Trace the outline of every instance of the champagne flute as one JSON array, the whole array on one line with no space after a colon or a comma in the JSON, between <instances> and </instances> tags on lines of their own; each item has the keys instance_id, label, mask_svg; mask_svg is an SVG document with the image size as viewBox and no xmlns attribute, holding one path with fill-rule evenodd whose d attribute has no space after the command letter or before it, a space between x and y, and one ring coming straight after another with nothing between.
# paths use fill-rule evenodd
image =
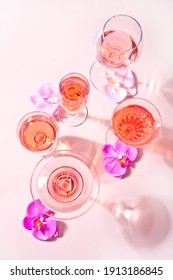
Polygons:
<instances>
[{"instance_id":1,"label":"champagne flute","mask_svg":"<svg viewBox=\"0 0 173 280\"><path fill-rule=\"evenodd\" d=\"M100 28L96 36L94 46L95 53L97 61L92 64L90 71L90 76L92 84L99 90L102 91L105 84L107 78L113 76L120 75L116 71L117 68L125 68L131 66L139 57L141 53L142 47L142 29L140 25L136 19L130 16L122 14L118 14L108 19L104 25Z\"/></svg>"},{"instance_id":2,"label":"champagne flute","mask_svg":"<svg viewBox=\"0 0 173 280\"><path fill-rule=\"evenodd\" d=\"M61 80L59 84L60 103L62 107L59 113L58 112L58 116L60 120L61 121L69 126L78 126L82 124L86 119L88 115L88 110L86 106L88 99L90 87L88 80L82 74L73 72L75 73L70 73L64 76Z\"/></svg>"},{"instance_id":3,"label":"champagne flute","mask_svg":"<svg viewBox=\"0 0 173 280\"><path fill-rule=\"evenodd\" d=\"M36 166L31 177L31 193L32 197L36 204L39 198L44 205L50 210L50 217L53 211L53 218L63 220L72 219L81 216L91 208L95 202L97 198L99 190L99 179L98 174L96 169L90 160L85 156L79 153L67 150L60 150L53 154L43 158ZM43 213L45 209L40 209ZM40 208L42 206L36 205Z\"/></svg>"},{"instance_id":4,"label":"champagne flute","mask_svg":"<svg viewBox=\"0 0 173 280\"><path fill-rule=\"evenodd\" d=\"M111 144L118 140L119 140L130 146L143 146L150 143L159 136L162 121L161 116L157 108L149 101L145 99L141 98L134 98L132 99L128 99L124 101L116 107L112 115L111 122L111 127L108 128L106 135L106 142Z\"/></svg>"},{"instance_id":5,"label":"champagne flute","mask_svg":"<svg viewBox=\"0 0 173 280\"><path fill-rule=\"evenodd\" d=\"M53 152L56 148L58 140L59 134L59 127L56 120L51 116L47 113L39 111L35 111L29 113L22 117L18 124L17 130L17 134L19 139L22 146L28 150L39 154L43 156Z\"/></svg>"}]
</instances>

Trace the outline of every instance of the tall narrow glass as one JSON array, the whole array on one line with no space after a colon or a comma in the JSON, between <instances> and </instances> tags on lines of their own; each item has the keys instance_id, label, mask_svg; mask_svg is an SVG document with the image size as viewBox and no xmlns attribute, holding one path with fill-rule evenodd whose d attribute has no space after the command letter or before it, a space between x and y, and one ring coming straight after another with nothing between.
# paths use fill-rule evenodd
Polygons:
<instances>
[{"instance_id":1,"label":"tall narrow glass","mask_svg":"<svg viewBox=\"0 0 173 280\"><path fill-rule=\"evenodd\" d=\"M88 100L90 87L88 80L82 75L78 73L70 73L68 74L62 78L59 84L60 103L62 107L62 108L59 113L58 116L60 120L61 121L69 126L77 126L81 124L86 120L88 113L88 111L86 105Z\"/></svg>"}]
</instances>

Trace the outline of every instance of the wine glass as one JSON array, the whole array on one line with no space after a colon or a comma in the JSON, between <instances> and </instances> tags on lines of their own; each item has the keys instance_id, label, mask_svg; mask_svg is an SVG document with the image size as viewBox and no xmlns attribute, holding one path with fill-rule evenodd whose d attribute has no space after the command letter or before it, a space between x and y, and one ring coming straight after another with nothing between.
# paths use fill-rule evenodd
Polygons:
<instances>
[{"instance_id":1,"label":"wine glass","mask_svg":"<svg viewBox=\"0 0 173 280\"><path fill-rule=\"evenodd\" d=\"M111 127L108 128L106 135L106 142L111 144L118 140L119 140L130 146L143 146L150 143L159 136L162 121L161 116L157 108L149 101L145 99L141 98L134 98L132 99L128 99L124 101L116 107L112 115L111 123Z\"/></svg>"},{"instance_id":2,"label":"wine glass","mask_svg":"<svg viewBox=\"0 0 173 280\"><path fill-rule=\"evenodd\" d=\"M122 74L116 73L117 68L128 67L134 63L139 57L141 53L142 47L142 29L140 25L136 19L130 16L122 14L118 14L108 19L104 25L100 28L96 36L94 46L95 53L97 61L91 66L90 73L91 82L98 90L103 91L103 88L107 79L114 76ZM119 77L117 76L117 80Z\"/></svg>"},{"instance_id":3,"label":"wine glass","mask_svg":"<svg viewBox=\"0 0 173 280\"><path fill-rule=\"evenodd\" d=\"M51 210L50 215L51 217L53 211L53 218L63 220L72 219L80 216L89 210L95 202L97 198L99 190L99 179L98 174L96 169L90 160L82 154L73 152L68 150L60 150L53 154L43 158L36 166L31 177L31 193L34 200L36 204L38 197L46 207ZM45 209L40 209L43 213ZM40 208L42 206L36 205Z\"/></svg>"},{"instance_id":4,"label":"wine glass","mask_svg":"<svg viewBox=\"0 0 173 280\"><path fill-rule=\"evenodd\" d=\"M77 126L83 123L86 119L88 115L88 111L86 105L88 99L90 87L88 80L82 74L73 72L75 73L70 73L64 76L61 80L59 84L60 104L63 108L59 111L58 116L61 121L69 126Z\"/></svg>"},{"instance_id":5,"label":"wine glass","mask_svg":"<svg viewBox=\"0 0 173 280\"><path fill-rule=\"evenodd\" d=\"M48 154L54 151L57 145L59 133L59 127L56 120L51 116L47 113L39 111L34 111L29 113L22 117L18 124L17 129L17 134L21 144L24 147L28 150L39 154L43 156Z\"/></svg>"}]
</instances>

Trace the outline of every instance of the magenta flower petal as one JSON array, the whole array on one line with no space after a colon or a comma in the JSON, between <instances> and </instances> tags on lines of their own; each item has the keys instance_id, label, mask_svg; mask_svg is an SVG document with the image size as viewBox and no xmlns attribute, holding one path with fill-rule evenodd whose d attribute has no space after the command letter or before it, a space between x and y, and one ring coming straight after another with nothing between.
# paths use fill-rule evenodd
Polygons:
<instances>
[{"instance_id":1,"label":"magenta flower petal","mask_svg":"<svg viewBox=\"0 0 173 280\"><path fill-rule=\"evenodd\" d=\"M138 149L135 147L128 147L128 149L127 149L125 154L130 160L131 161L135 161L138 155Z\"/></svg>"},{"instance_id":2,"label":"magenta flower petal","mask_svg":"<svg viewBox=\"0 0 173 280\"><path fill-rule=\"evenodd\" d=\"M24 227L28 230L32 230L33 226L33 219L29 218L26 216L23 220L22 224L23 224Z\"/></svg>"},{"instance_id":3,"label":"magenta flower petal","mask_svg":"<svg viewBox=\"0 0 173 280\"><path fill-rule=\"evenodd\" d=\"M131 164L137 157L138 153L138 149L135 147L133 147L129 146L118 140L113 145L107 144L105 144L103 148L104 158L103 162L105 171L106 171L109 175L117 177L122 177L127 171Z\"/></svg>"},{"instance_id":4,"label":"magenta flower petal","mask_svg":"<svg viewBox=\"0 0 173 280\"><path fill-rule=\"evenodd\" d=\"M27 217L32 218L39 216L43 216L45 212L49 213L51 211L45 206L44 206L42 202L38 199L34 201L29 204L27 208Z\"/></svg>"},{"instance_id":5,"label":"magenta flower petal","mask_svg":"<svg viewBox=\"0 0 173 280\"><path fill-rule=\"evenodd\" d=\"M34 228L32 233L34 237L40 240L48 240L52 238L53 237L57 237L58 235L57 223L56 220L52 219L47 219L45 223L44 223L38 228L36 227Z\"/></svg>"},{"instance_id":6,"label":"magenta flower petal","mask_svg":"<svg viewBox=\"0 0 173 280\"><path fill-rule=\"evenodd\" d=\"M54 213L45 206L40 200L41 199L37 199L29 204L27 208L27 216L24 218L22 223L24 227L28 230L32 231L33 236L38 239L41 240L47 240L53 237L58 237L58 225L55 219L53 219L53 215ZM52 213L52 218L49 217L48 214L51 215Z\"/></svg>"},{"instance_id":7,"label":"magenta flower petal","mask_svg":"<svg viewBox=\"0 0 173 280\"><path fill-rule=\"evenodd\" d=\"M107 174L117 177L121 177L126 173L127 169L127 167L122 167L119 163L118 159L116 158L105 157L104 160L104 166L105 170L109 173Z\"/></svg>"},{"instance_id":8,"label":"magenta flower petal","mask_svg":"<svg viewBox=\"0 0 173 280\"><path fill-rule=\"evenodd\" d=\"M116 141L113 145L114 148L117 152L118 150L119 155L125 155L127 150L129 146L128 146L122 142L118 140L119 141Z\"/></svg>"},{"instance_id":9,"label":"magenta flower petal","mask_svg":"<svg viewBox=\"0 0 173 280\"><path fill-rule=\"evenodd\" d=\"M103 152L106 156L111 157L115 157L115 159L118 155L118 153L113 146L109 144L105 144L103 148Z\"/></svg>"}]
</instances>

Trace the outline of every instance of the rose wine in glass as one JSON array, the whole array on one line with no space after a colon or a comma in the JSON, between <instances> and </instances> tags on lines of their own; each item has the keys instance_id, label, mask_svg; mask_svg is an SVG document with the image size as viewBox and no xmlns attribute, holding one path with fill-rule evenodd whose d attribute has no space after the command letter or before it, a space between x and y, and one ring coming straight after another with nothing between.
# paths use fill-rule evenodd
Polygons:
<instances>
[{"instance_id":1,"label":"rose wine in glass","mask_svg":"<svg viewBox=\"0 0 173 280\"><path fill-rule=\"evenodd\" d=\"M94 166L89 159L84 156L85 155L75 153L71 151L62 150L58 151L52 155L44 157L36 166L31 177L31 191L32 197L36 202L38 197L46 207L50 210L50 214L54 213L53 217L56 219L72 219L82 215L90 209L95 202L97 198L99 190L99 180L97 172ZM41 211L45 211L42 208Z\"/></svg>"},{"instance_id":2,"label":"rose wine in glass","mask_svg":"<svg viewBox=\"0 0 173 280\"><path fill-rule=\"evenodd\" d=\"M130 35L123 31L115 30L113 31L109 31L104 33L103 37L101 37L98 41L96 46L97 50L96 56L99 62L103 64L107 67L115 68L119 67L126 66L135 61L138 55L138 49L136 45L135 41Z\"/></svg>"},{"instance_id":3,"label":"rose wine in glass","mask_svg":"<svg viewBox=\"0 0 173 280\"><path fill-rule=\"evenodd\" d=\"M110 77L113 72L115 76L114 70L117 68L126 67L130 67L139 57L141 53L142 47L142 30L140 25L137 20L130 16L121 14L109 18L106 22L100 29L96 36L94 45L95 53L97 61L91 66L90 73L91 82L98 90L102 91L106 81L106 77Z\"/></svg>"},{"instance_id":4,"label":"rose wine in glass","mask_svg":"<svg viewBox=\"0 0 173 280\"><path fill-rule=\"evenodd\" d=\"M64 123L65 123L70 126L77 126L84 122L87 118L88 112L86 105L87 104L90 87L88 80L82 75L78 73L70 73L63 77L60 82L59 85L60 101L62 108L59 113L59 119Z\"/></svg>"},{"instance_id":5,"label":"rose wine in glass","mask_svg":"<svg viewBox=\"0 0 173 280\"><path fill-rule=\"evenodd\" d=\"M161 117L159 112L153 104L147 100L140 98L133 98L133 100L127 100L121 103L114 111L112 117L112 126L108 130L106 136L106 141L110 143L110 142L114 142L118 139L126 144L130 146L142 146L151 143L159 134L161 126Z\"/></svg>"},{"instance_id":6,"label":"rose wine in glass","mask_svg":"<svg viewBox=\"0 0 173 280\"><path fill-rule=\"evenodd\" d=\"M57 143L59 130L58 124L54 118L46 113L37 111L29 113L22 118L19 122L17 130L18 136L19 139L22 145L27 149L31 151L39 153L43 155L47 154L51 152L55 149Z\"/></svg>"}]
</instances>

